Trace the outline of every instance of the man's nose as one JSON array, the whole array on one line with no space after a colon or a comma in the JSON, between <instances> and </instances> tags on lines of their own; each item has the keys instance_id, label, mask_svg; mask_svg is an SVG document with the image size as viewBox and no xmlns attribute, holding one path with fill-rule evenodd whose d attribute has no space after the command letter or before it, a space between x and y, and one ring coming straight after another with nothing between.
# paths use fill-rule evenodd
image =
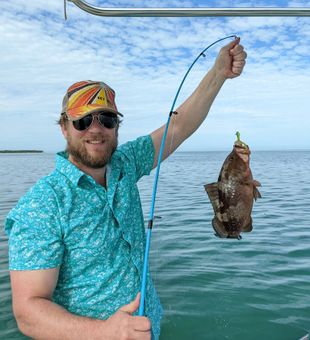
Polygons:
<instances>
[{"instance_id":1,"label":"man's nose","mask_svg":"<svg viewBox=\"0 0 310 340\"><path fill-rule=\"evenodd\" d=\"M94 131L98 131L103 129L104 127L99 123L99 119L98 116L94 116L93 119L93 121L91 125L88 130Z\"/></svg>"}]
</instances>

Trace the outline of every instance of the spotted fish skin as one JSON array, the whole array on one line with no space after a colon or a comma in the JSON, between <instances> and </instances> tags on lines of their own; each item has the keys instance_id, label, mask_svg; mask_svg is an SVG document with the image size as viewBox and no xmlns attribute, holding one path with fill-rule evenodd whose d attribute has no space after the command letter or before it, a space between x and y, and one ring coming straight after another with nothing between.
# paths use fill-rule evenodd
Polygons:
<instances>
[{"instance_id":1,"label":"spotted fish skin","mask_svg":"<svg viewBox=\"0 0 310 340\"><path fill-rule=\"evenodd\" d=\"M254 180L252 174L250 167L250 149L244 142L236 141L232 151L227 157L224 162L219 175L218 182L207 184L204 186L212 204L214 215L212 222L213 227L217 236L223 238L234 238L241 239L240 232L249 232L253 229L251 214L254 200L262 197L257 188L262 185L258 181Z\"/></svg>"}]
</instances>

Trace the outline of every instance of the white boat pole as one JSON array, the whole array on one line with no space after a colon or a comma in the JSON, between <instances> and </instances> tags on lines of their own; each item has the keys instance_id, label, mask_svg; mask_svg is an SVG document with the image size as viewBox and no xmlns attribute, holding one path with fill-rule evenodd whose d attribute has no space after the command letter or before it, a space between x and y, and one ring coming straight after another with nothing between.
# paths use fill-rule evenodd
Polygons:
<instances>
[{"instance_id":1,"label":"white boat pole","mask_svg":"<svg viewBox=\"0 0 310 340\"><path fill-rule=\"evenodd\" d=\"M93 6L82 0L64 0L66 5L66 1L70 1L83 10L93 15L109 17L211 17L224 16L229 17L233 16L258 17L310 17L310 7L266 7L260 8L256 7L250 8L246 7L226 8L115 8L111 7L101 8Z\"/></svg>"}]
</instances>

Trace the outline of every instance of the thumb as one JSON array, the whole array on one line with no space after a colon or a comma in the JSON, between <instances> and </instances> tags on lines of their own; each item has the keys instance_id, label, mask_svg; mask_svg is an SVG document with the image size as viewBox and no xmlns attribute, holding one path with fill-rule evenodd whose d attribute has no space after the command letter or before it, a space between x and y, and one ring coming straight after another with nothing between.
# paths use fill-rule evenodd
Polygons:
<instances>
[{"instance_id":1,"label":"thumb","mask_svg":"<svg viewBox=\"0 0 310 340\"><path fill-rule=\"evenodd\" d=\"M236 37L235 39L225 46L222 48L230 52L234 47L240 43L240 37Z\"/></svg>"},{"instance_id":2,"label":"thumb","mask_svg":"<svg viewBox=\"0 0 310 340\"><path fill-rule=\"evenodd\" d=\"M140 292L139 292L134 300L129 303L130 304L125 305L120 308L121 311L131 314L135 312L139 307L140 303Z\"/></svg>"}]
</instances>

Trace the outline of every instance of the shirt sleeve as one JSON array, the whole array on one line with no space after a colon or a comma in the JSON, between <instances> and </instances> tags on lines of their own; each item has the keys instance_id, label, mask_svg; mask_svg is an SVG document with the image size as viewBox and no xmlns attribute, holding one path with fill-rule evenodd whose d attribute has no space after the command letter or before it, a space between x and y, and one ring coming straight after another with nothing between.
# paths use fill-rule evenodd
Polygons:
<instances>
[{"instance_id":1,"label":"shirt sleeve","mask_svg":"<svg viewBox=\"0 0 310 340\"><path fill-rule=\"evenodd\" d=\"M53 190L46 183L38 182L26 195L21 198L17 205L9 214L5 222L5 230L9 239L9 270L27 270L46 269L58 267L61 265L64 247L63 245L61 228L59 218L59 211L56 196Z\"/></svg>"},{"instance_id":2,"label":"shirt sleeve","mask_svg":"<svg viewBox=\"0 0 310 340\"><path fill-rule=\"evenodd\" d=\"M130 157L131 161L134 163L136 176L136 181L138 181L141 177L145 175L149 175L153 167L155 150L151 136L148 135L140 137L133 141L128 142L121 146L121 151L125 152L127 157Z\"/></svg>"}]
</instances>

